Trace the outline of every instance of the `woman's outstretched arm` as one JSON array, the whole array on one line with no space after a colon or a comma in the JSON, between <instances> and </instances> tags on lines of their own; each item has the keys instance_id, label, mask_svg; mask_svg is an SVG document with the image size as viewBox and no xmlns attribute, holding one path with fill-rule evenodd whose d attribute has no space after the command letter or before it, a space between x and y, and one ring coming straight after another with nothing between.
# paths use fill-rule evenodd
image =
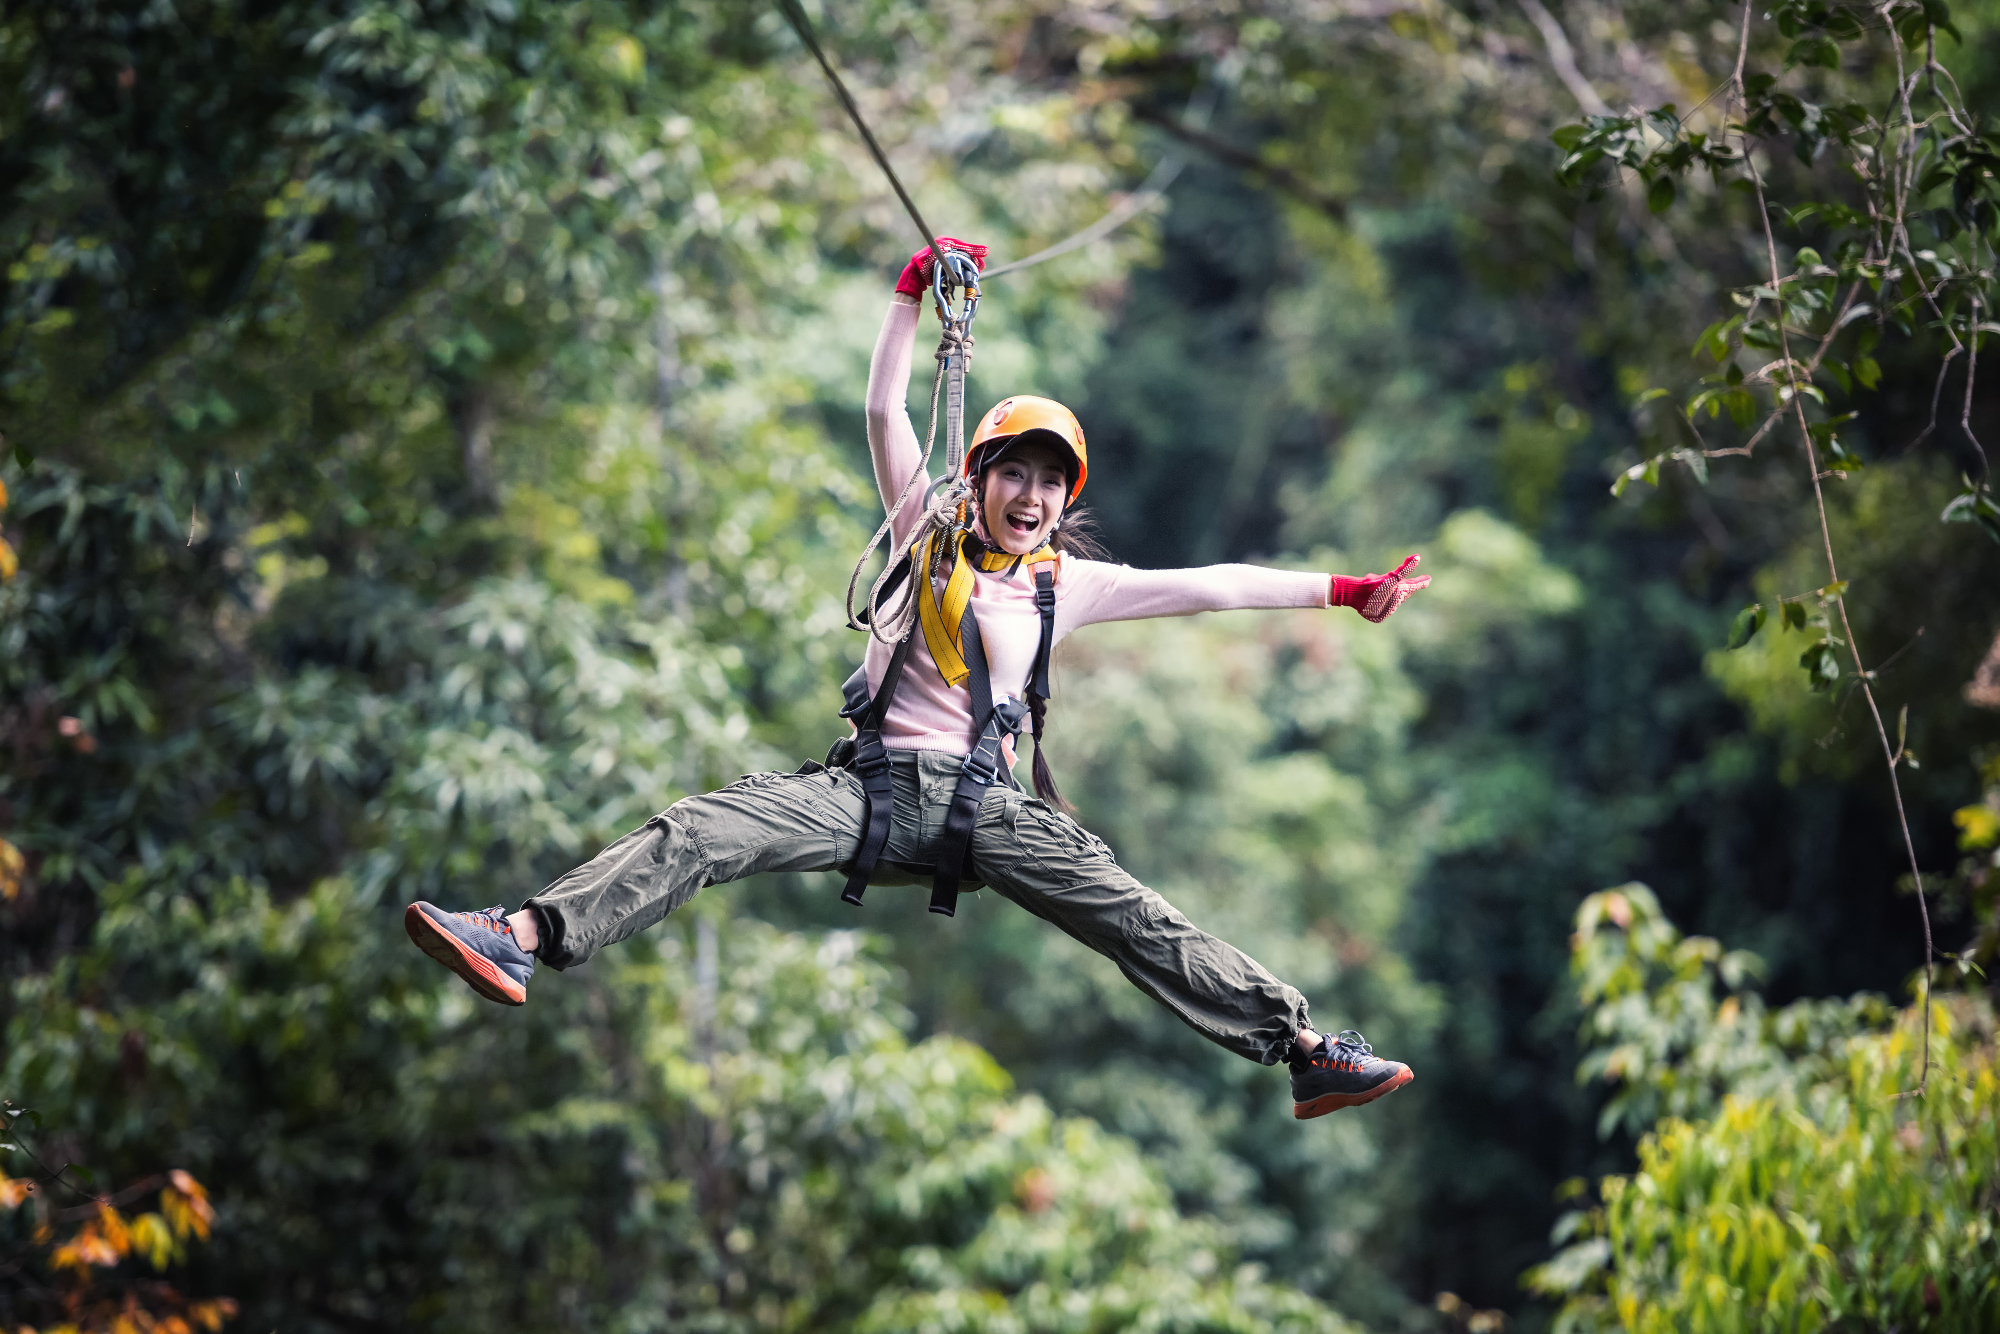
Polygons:
<instances>
[{"instance_id":1,"label":"woman's outstretched arm","mask_svg":"<svg viewBox=\"0 0 2000 1334\"><path fill-rule=\"evenodd\" d=\"M915 298L898 292L889 307L872 356L866 399L866 424L876 481L886 509L892 507L919 466L921 452L908 412L907 401L914 337L920 310ZM892 540L900 543L923 512L923 492L929 481L927 476L918 481L892 532Z\"/></svg>"},{"instance_id":2,"label":"woman's outstretched arm","mask_svg":"<svg viewBox=\"0 0 2000 1334\"><path fill-rule=\"evenodd\" d=\"M1181 615L1231 609L1351 606L1373 621L1385 619L1409 594L1429 585L1429 577L1406 574L1418 560L1414 555L1392 574L1357 577L1280 570L1237 563L1185 569L1147 570L1090 561L1072 561L1061 577L1070 585L1057 613L1068 629L1099 622Z\"/></svg>"},{"instance_id":3,"label":"woman's outstretched arm","mask_svg":"<svg viewBox=\"0 0 2000 1334\"><path fill-rule=\"evenodd\" d=\"M1259 608L1323 608L1329 605L1330 575L1239 564L1225 564L1187 569L1148 570L1091 561L1066 561L1058 584L1070 584L1059 603L1059 615L1073 628L1100 622L1186 615L1207 611Z\"/></svg>"}]
</instances>

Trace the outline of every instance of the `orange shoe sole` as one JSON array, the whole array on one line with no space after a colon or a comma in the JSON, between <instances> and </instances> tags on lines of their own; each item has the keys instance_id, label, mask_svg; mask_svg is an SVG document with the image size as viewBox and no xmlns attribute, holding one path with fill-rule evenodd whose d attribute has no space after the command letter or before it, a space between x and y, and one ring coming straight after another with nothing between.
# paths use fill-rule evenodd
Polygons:
<instances>
[{"instance_id":1,"label":"orange shoe sole","mask_svg":"<svg viewBox=\"0 0 2000 1334\"><path fill-rule=\"evenodd\" d=\"M1309 1101L1294 1104L1294 1117L1299 1120L1312 1119L1341 1109L1365 1104L1388 1094L1408 1083L1414 1077L1413 1070L1405 1065L1396 1075L1371 1089L1357 1094L1327 1094Z\"/></svg>"},{"instance_id":2,"label":"orange shoe sole","mask_svg":"<svg viewBox=\"0 0 2000 1334\"><path fill-rule=\"evenodd\" d=\"M492 962L469 950L451 934L440 927L415 903L406 908L404 920L407 934L423 952L461 977L480 994L489 1000L518 1006L526 1003L525 988L506 976Z\"/></svg>"}]
</instances>

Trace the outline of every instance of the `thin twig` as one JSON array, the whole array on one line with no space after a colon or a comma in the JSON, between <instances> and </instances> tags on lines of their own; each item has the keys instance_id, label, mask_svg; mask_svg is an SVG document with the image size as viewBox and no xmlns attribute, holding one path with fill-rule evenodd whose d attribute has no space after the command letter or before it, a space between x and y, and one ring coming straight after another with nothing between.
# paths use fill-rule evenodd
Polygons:
<instances>
[{"instance_id":1,"label":"thin twig","mask_svg":"<svg viewBox=\"0 0 2000 1334\"><path fill-rule=\"evenodd\" d=\"M1979 340L1979 319L1980 303L1976 293L1971 299L1970 312L1968 320L1968 365L1960 421L1961 429L1979 456L1982 480L1990 473L1990 466L1983 446L1972 428L1971 413L1974 396L1977 352Z\"/></svg>"},{"instance_id":2,"label":"thin twig","mask_svg":"<svg viewBox=\"0 0 2000 1334\"><path fill-rule=\"evenodd\" d=\"M95 1197L90 1203L69 1207L55 1212L53 1216L58 1221L77 1221L95 1215L101 1206L108 1205L115 1207L127 1204L165 1185L168 1179L163 1174L154 1174L115 1192Z\"/></svg>"},{"instance_id":3,"label":"thin twig","mask_svg":"<svg viewBox=\"0 0 2000 1334\"><path fill-rule=\"evenodd\" d=\"M1880 662L1872 672L1878 681L1885 672L1923 637L1926 627L1920 626L1909 640L1887 658ZM1898 751L1899 757L1903 750L1899 745Z\"/></svg>"},{"instance_id":4,"label":"thin twig","mask_svg":"<svg viewBox=\"0 0 2000 1334\"><path fill-rule=\"evenodd\" d=\"M1957 356L1960 349L1954 347L1941 359L1939 371L1934 385L1929 419L1926 426L1905 448L1905 453L1914 450L1935 432L1942 394L1952 360Z\"/></svg>"}]
</instances>

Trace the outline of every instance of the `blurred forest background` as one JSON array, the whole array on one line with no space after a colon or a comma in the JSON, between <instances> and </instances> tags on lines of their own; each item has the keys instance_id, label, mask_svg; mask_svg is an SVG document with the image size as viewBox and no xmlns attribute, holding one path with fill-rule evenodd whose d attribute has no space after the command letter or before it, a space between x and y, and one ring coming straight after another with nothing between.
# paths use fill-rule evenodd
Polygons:
<instances>
[{"instance_id":1,"label":"blurred forest background","mask_svg":"<svg viewBox=\"0 0 2000 1334\"><path fill-rule=\"evenodd\" d=\"M1700 107L1739 58L1742 8L1699 0L825 1L809 11L934 227L990 243L997 259L1037 250L1102 215L1168 155L1185 162L1162 204L1117 235L987 290L971 395L1033 390L1074 406L1092 445L1087 500L1117 558L1148 567L1223 560L1364 572L1420 549L1436 580L1390 623L1341 615L1240 613L1085 631L1063 650L1048 740L1081 820L1197 921L1297 982L1325 1026L1360 1028L1419 1078L1389 1103L1298 1125L1281 1077L1213 1050L1131 989L1105 961L990 895L948 922L882 890L859 916L828 877L767 880L705 895L684 915L567 976L544 971L521 1011L484 1005L410 947L401 905L510 906L679 796L824 752L859 637L841 626L853 554L879 516L868 474L860 398L880 313L915 236L775 7L683 0L64 0L0 15L0 1329L197 1298L234 1300L241 1329L1394 1330L1687 1327L1658 1303L1712 1301L1720 1327L1992 1328L2000 1310L1993 1133L1997 1107L1985 973L2000 839L2000 524L1979 519L1985 460L2000 436L2000 377L1952 342L1993 334L1993 169L2000 144L1931 116L1958 177L1924 177L1916 239L1956 305L1857 320L1814 418L1840 423L1841 475L1822 478L1856 634L1892 734L1947 986L1926 1096L1891 1100L1916 1080L1923 937L1882 751L1853 681L1809 680L1804 627L1774 610L1827 583L1810 471L1795 435L1611 492L1611 482L1684 444L1674 408L1752 336L1690 358L1732 293L1767 281L1765 238L1753 198L1697 172L1662 190L1601 175L1552 135L1590 115ZM1748 26L1748 70L1769 72L1800 115L1765 127L1773 238L1787 272L1833 257L1858 179L1838 151L1817 152L1845 105L1894 106L1901 55L1936 50L1945 85L1972 112L2000 105L2000 4L1783 2ZM160 1221L120 1243L112 1208L162 1189ZM1859 1194L1813 1203L1811 1188L1863 1163ZM1740 444L1754 418L1700 419L1711 446ZM1732 621L1757 602L1771 623L1730 651Z\"/></svg>"}]
</instances>

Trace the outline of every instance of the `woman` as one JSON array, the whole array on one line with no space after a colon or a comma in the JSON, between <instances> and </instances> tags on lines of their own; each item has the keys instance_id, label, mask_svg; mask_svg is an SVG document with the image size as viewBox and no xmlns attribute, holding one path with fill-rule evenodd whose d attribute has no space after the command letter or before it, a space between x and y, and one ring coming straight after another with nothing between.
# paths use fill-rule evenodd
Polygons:
<instances>
[{"instance_id":1,"label":"woman","mask_svg":"<svg viewBox=\"0 0 2000 1334\"><path fill-rule=\"evenodd\" d=\"M1357 1032L1325 1038L1311 1028L1305 997L1233 947L1198 930L1176 909L1121 869L1106 846L1067 816L1037 745L1034 798L1012 780L1014 734L1029 715L1039 742L1050 646L1088 623L1240 608L1351 606L1379 622L1429 576L1377 575L1355 578L1231 565L1149 572L1084 558L1061 526L1088 474L1085 438L1073 414L1049 400L1017 395L982 416L965 461L978 495L975 531L960 550L915 563L940 577L914 580L921 621L898 649L871 636L863 668L848 685L845 715L856 728L824 765L809 762L796 773L761 773L675 804L529 900L520 910L449 913L421 901L406 910L406 929L418 945L490 999L522 1005L536 958L562 970L657 922L706 887L766 871L844 870L852 902L868 884L931 882L934 910L949 914L958 888L987 886L1115 961L1127 977L1206 1038L1261 1064L1290 1063L1295 1115L1302 1120L1376 1099L1411 1079L1408 1066L1376 1058ZM905 266L871 361L866 417L878 488L892 509L921 465L920 449L905 408L913 340L932 257L926 248ZM898 546L923 517L914 503L896 518ZM985 248L943 240L983 264Z\"/></svg>"}]
</instances>

